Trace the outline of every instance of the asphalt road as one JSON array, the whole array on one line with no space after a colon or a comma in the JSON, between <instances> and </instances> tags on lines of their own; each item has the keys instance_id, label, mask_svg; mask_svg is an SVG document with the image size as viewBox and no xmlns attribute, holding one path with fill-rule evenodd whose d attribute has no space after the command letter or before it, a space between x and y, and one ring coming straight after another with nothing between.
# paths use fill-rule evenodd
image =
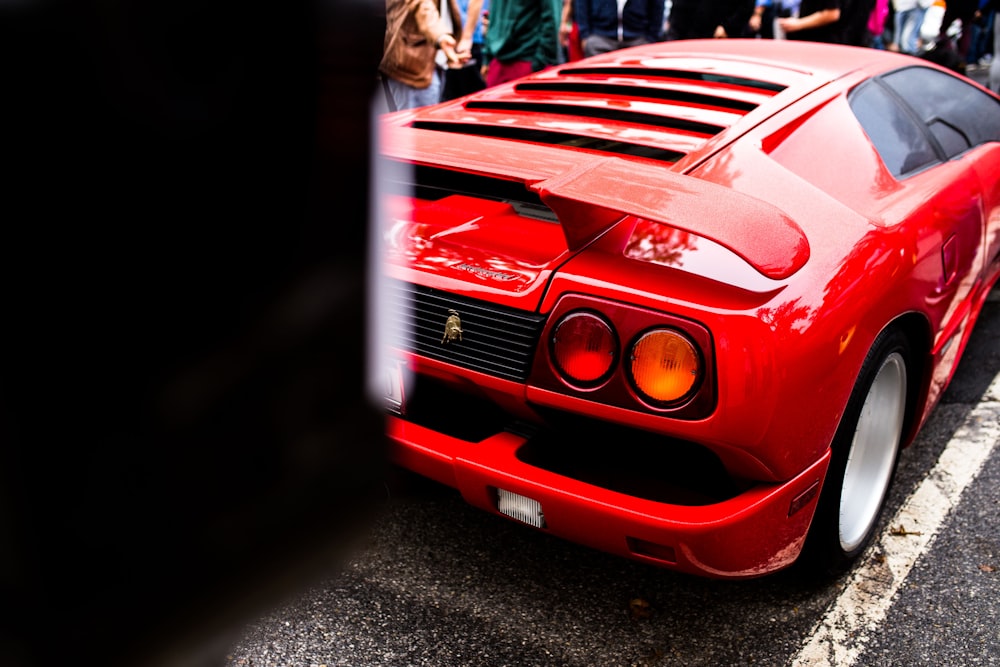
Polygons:
<instances>
[{"instance_id":1,"label":"asphalt road","mask_svg":"<svg viewBox=\"0 0 1000 667\"><path fill-rule=\"evenodd\" d=\"M830 582L804 582L788 573L743 582L704 581L578 547L468 506L452 490L409 478L387 495L379 513L343 562L332 565L329 577L288 597L288 603L250 622L225 650L225 667L412 666L458 667L719 665L1000 665L1000 625L997 618L1000 583L1000 450L994 449L1000 423L1000 291L992 293L953 383L915 444L903 453L880 543L859 563L860 582L848 575ZM968 462L970 452L989 453L958 490L934 466L950 454ZM930 484L936 508L914 505L913 496ZM950 487L951 504L939 498Z\"/></svg>"}]
</instances>

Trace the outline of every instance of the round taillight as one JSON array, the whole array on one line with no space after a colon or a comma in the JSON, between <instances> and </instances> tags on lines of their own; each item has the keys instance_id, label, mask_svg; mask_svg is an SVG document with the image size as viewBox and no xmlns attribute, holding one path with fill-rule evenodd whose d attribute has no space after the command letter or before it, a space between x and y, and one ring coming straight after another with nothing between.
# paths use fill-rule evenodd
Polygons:
<instances>
[{"instance_id":1,"label":"round taillight","mask_svg":"<svg viewBox=\"0 0 1000 667\"><path fill-rule=\"evenodd\" d=\"M671 329L658 329L647 332L637 339L631 348L630 363L630 374L636 390L646 399L655 404L670 404L687 397L700 379L702 372L702 365L699 353L693 342L679 332Z\"/></svg>"},{"instance_id":2,"label":"round taillight","mask_svg":"<svg viewBox=\"0 0 1000 667\"><path fill-rule=\"evenodd\" d=\"M593 313L585 312L575 312L565 317L553 329L551 340L552 358L557 369L568 382L581 386L594 386L608 377L615 363L618 352L618 343L614 332L606 321Z\"/></svg>"}]
</instances>

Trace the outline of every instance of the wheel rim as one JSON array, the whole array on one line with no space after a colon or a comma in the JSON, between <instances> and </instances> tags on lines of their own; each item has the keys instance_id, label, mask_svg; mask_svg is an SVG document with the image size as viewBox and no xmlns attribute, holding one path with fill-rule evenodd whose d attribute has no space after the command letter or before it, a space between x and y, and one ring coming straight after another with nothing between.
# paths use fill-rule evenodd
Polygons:
<instances>
[{"instance_id":1,"label":"wheel rim","mask_svg":"<svg viewBox=\"0 0 1000 667\"><path fill-rule=\"evenodd\" d=\"M904 360L899 353L892 353L885 359L872 384L861 411L845 469L840 502L839 535L841 548L848 553L856 549L863 543L877 518L891 478L901 434L906 401L906 369Z\"/></svg>"}]
</instances>

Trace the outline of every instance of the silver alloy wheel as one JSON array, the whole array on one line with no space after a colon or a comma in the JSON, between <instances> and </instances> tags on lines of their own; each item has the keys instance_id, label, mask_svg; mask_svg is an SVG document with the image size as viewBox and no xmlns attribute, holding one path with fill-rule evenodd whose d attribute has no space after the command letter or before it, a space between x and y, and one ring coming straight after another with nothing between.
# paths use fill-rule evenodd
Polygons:
<instances>
[{"instance_id":1,"label":"silver alloy wheel","mask_svg":"<svg viewBox=\"0 0 1000 667\"><path fill-rule=\"evenodd\" d=\"M845 469L840 501L840 510L838 526L841 548L849 553L863 543L878 515L892 476L903 423L907 390L906 364L903 358L897 351L886 357L870 388L860 414Z\"/></svg>"}]
</instances>

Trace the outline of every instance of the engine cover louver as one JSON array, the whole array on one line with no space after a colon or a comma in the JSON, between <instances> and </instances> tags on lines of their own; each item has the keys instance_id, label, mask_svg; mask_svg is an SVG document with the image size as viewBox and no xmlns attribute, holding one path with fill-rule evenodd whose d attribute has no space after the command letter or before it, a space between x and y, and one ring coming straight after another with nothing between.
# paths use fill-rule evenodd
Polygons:
<instances>
[{"instance_id":1,"label":"engine cover louver","mask_svg":"<svg viewBox=\"0 0 1000 667\"><path fill-rule=\"evenodd\" d=\"M542 316L391 279L383 288L383 300L391 321L389 332L395 344L418 355L445 362L496 377L523 382L528 376L545 318ZM461 333L449 336L448 321L452 310L458 319Z\"/></svg>"},{"instance_id":2,"label":"engine cover louver","mask_svg":"<svg viewBox=\"0 0 1000 667\"><path fill-rule=\"evenodd\" d=\"M617 63L598 65L567 64L520 81L510 88L499 88L460 102L464 113L459 116L451 113L430 114L412 123L413 128L464 135L494 138L579 149L674 164L726 132L787 88L784 84L743 75L721 73L725 67L740 69L735 63L720 61L717 74L675 68Z\"/></svg>"}]
</instances>

